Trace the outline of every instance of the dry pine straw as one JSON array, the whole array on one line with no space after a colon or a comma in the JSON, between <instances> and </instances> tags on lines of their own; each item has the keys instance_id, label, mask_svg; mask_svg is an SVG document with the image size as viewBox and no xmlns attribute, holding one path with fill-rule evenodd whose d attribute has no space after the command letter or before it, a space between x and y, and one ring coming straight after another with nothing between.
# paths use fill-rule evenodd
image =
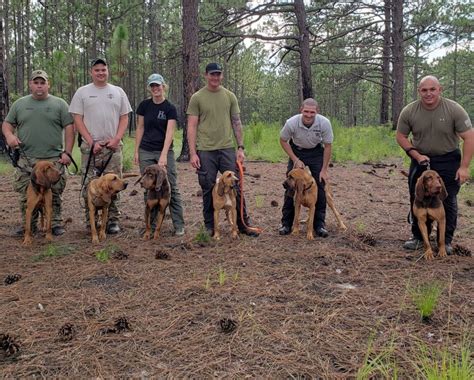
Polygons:
<instances>
[{"instance_id":1,"label":"dry pine straw","mask_svg":"<svg viewBox=\"0 0 474 380\"><path fill-rule=\"evenodd\" d=\"M172 237L169 219L165 223L160 243L140 242L136 232L141 216L141 196L124 195L123 202L135 206L125 208L124 233L110 240L129 258L113 258L102 264L95 257L95 251L108 245L92 248L80 224L81 212L76 209L66 235L57 239L57 243L74 247L73 253L60 257L33 261L32 257L47 246L38 236L32 249L19 246L20 240L7 233L14 223L3 212L0 226L6 252L0 256L1 279L10 274L21 274L19 281L1 287L0 303L3 313L0 323L0 334L8 334L19 344L20 353L7 357L0 353L0 368L4 377L46 377L97 378L154 376L242 378L246 376L272 378L352 378L363 363L371 340L375 352L382 352L391 342L401 378L414 373L411 364L419 339L433 347L454 347L472 326L474 289L472 257L454 256L428 263L418 259L421 253L407 253L399 248L408 231L403 221L406 216L404 181L394 178L385 183L365 175L355 167L337 167L333 169L336 203L351 228L347 233L338 232L328 209L329 238L307 242L303 236L278 236L279 209L271 206L270 201L281 203L281 178L274 178L265 164L249 164L248 171L262 174L261 178L248 180L249 192L247 196L254 222L266 230L258 240L244 237L233 243L227 236L220 242L202 246L193 242L201 217L195 175L180 165L180 181L190 186L181 186L186 205L188 232L184 239ZM422 323L409 298L407 286L431 280L441 281L446 287L430 324ZM126 318L128 329L111 332L120 317ZM69 323L73 331L71 339L64 339L59 330ZM469 240L461 236L466 223L461 215L459 243L469 247ZM222 319L235 321L234 331L226 332L222 328ZM2 196L12 201L16 195L1 185ZM368 234L375 239L374 247L363 242L361 235ZM256 195L264 197L264 207L257 208L255 204ZM67 190L74 194L78 184L72 181ZM66 193L66 207L76 203ZM156 259L159 252L168 255L167 259ZM472 211L461 206L461 214ZM285 173L282 163L277 170Z\"/></svg>"}]
</instances>

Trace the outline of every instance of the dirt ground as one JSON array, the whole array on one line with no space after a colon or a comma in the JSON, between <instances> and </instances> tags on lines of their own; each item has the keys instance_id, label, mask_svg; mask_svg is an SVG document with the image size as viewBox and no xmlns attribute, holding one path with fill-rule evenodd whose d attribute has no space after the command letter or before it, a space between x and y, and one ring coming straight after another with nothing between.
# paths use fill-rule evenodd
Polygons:
<instances>
[{"instance_id":1,"label":"dirt ground","mask_svg":"<svg viewBox=\"0 0 474 380\"><path fill-rule=\"evenodd\" d=\"M458 350L462 339L472 328L474 317L474 262L472 257L457 255L428 262L420 258L422 252L406 252L400 246L410 234L406 219L408 207L406 178L399 174L400 162L378 165L336 164L330 171L336 204L349 228L346 232L339 231L329 208L327 215L328 238L307 241L304 236L278 236L285 165L249 161L245 178L245 192L253 223L265 230L259 238L242 237L233 242L227 234L220 242L200 243L194 241L202 222L201 203L196 175L187 163L178 164L180 187L185 204L186 234L183 238L173 236L170 218L166 218L160 241L142 241L138 233L144 224L142 192L131 177L121 202L123 232L96 246L92 245L85 229L83 214L79 201L80 177L70 177L64 196L64 214L67 232L48 246L42 234L36 235L32 248L25 248L13 232L19 225L18 201L9 177L0 177L0 233L2 248L0 255L0 340L0 378L151 378L155 377L332 379L353 378L366 361L388 350L401 378L412 377L420 341L435 349ZM423 322L411 300L409 289L428 281L436 281L444 287L440 302L431 320ZM473 207L461 200L456 243L473 250ZM13 279L15 274L21 275L18 281L8 284Z\"/></svg>"}]
</instances>

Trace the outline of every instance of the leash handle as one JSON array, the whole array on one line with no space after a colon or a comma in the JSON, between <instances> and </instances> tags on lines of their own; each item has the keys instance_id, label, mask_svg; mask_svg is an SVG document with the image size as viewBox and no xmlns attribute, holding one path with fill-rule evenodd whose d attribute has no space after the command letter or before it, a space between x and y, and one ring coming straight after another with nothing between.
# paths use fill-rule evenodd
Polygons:
<instances>
[{"instance_id":1,"label":"leash handle","mask_svg":"<svg viewBox=\"0 0 474 380\"><path fill-rule=\"evenodd\" d=\"M244 217L244 170L241 162L237 160L237 165L239 170L240 184L239 182L240 192L240 209L241 221L243 225L247 230L255 232L259 234L263 232L263 229L258 227L251 227L246 224Z\"/></svg>"}]
</instances>

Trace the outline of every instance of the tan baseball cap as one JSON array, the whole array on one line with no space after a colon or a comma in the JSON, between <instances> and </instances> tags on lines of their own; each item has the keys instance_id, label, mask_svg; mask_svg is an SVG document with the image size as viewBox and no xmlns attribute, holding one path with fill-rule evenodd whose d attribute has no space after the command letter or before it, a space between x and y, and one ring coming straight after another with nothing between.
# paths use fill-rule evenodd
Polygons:
<instances>
[{"instance_id":1,"label":"tan baseball cap","mask_svg":"<svg viewBox=\"0 0 474 380\"><path fill-rule=\"evenodd\" d=\"M33 79L39 78L43 79L46 81L50 80L49 79L48 75L45 71L41 70L34 70L31 75L30 78L30 80L35 80Z\"/></svg>"}]
</instances>

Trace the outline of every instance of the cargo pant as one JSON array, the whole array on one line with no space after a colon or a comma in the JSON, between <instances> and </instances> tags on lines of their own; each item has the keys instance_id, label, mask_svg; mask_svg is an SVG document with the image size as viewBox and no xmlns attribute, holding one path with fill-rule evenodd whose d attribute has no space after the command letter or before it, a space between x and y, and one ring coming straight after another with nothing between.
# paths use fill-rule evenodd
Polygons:
<instances>
[{"instance_id":1,"label":"cargo pant","mask_svg":"<svg viewBox=\"0 0 474 380\"><path fill-rule=\"evenodd\" d=\"M83 140L80 147L81 153L81 171L84 176L87 170L87 175L84 181L84 186L82 192L82 196L85 202L85 215L86 225L90 225L89 218L89 213L87 197L87 189L89 182L93 179L98 177L99 173L103 170L102 174L113 173L122 178L123 159L122 148L121 144L116 151L112 151L104 147L99 154L93 155L89 161L90 151L90 146ZM118 209L119 195L117 194L112 200L109 209L109 223L118 221L120 213ZM109 162L106 164L111 154L112 155ZM106 166L104 171L105 164Z\"/></svg>"},{"instance_id":2,"label":"cargo pant","mask_svg":"<svg viewBox=\"0 0 474 380\"><path fill-rule=\"evenodd\" d=\"M58 182L52 186L53 203L52 218L52 228L62 226L62 201L61 197L66 185L66 177L63 165L57 162L60 157L52 157L54 158L40 159L53 162L56 168L61 171L61 176ZM19 193L19 200L22 222L22 226L25 226L26 201L26 191L31 178L31 174L21 170L17 169L15 173L15 178L13 186L15 191ZM18 162L19 166L28 170L32 171L32 167L39 159L30 158L26 159L22 157ZM36 230L36 224L38 216L38 212L36 210L33 215L32 224L32 230Z\"/></svg>"}]
</instances>

